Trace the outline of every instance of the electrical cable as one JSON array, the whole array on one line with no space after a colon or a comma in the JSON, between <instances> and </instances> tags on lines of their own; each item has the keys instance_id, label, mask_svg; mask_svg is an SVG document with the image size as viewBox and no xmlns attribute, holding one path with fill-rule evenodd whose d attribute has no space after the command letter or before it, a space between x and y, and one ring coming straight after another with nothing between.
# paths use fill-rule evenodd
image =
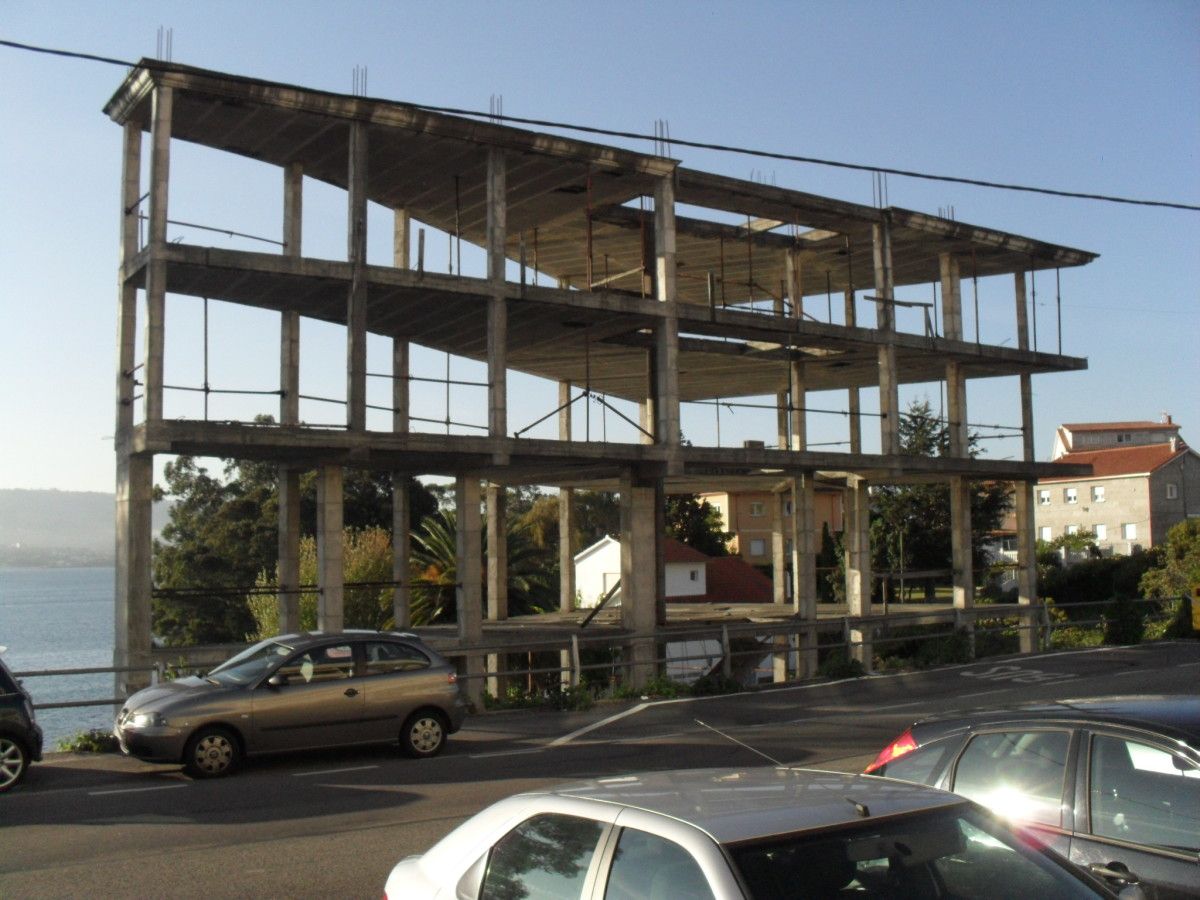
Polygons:
<instances>
[{"instance_id":1,"label":"electrical cable","mask_svg":"<svg viewBox=\"0 0 1200 900\"><path fill-rule=\"evenodd\" d=\"M707 142L695 141L672 137L671 143L692 148L851 170L894 175L917 179L1075 199L1200 212L1200 205L1158 200L1140 199L1086 192L1071 191L948 175L940 175L913 170L848 162ZM411 107L432 112L497 120L541 127L563 129L582 133L644 141L656 141L657 137L640 133L542 119L490 114L472 110L408 102ZM64 57L100 62L134 68L142 64L93 54L49 48L0 39L0 46ZM152 67L153 61L144 64Z\"/></svg>"}]
</instances>

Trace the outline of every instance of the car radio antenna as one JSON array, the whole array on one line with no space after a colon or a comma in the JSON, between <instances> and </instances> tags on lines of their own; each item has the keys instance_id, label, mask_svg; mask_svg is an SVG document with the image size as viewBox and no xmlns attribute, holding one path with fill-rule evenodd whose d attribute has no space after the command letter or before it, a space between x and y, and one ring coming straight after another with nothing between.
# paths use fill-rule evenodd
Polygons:
<instances>
[{"instance_id":1,"label":"car radio antenna","mask_svg":"<svg viewBox=\"0 0 1200 900\"><path fill-rule=\"evenodd\" d=\"M780 768L790 768L767 754L708 724L697 718L693 722L762 757ZM867 805L839 793L842 799L854 807L859 816L869 818L871 814ZM838 793L835 788L816 783L820 786Z\"/></svg>"},{"instance_id":2,"label":"car radio antenna","mask_svg":"<svg viewBox=\"0 0 1200 900\"><path fill-rule=\"evenodd\" d=\"M697 724L742 747L764 758L776 766L782 768L786 768L784 764L765 753L706 723L698 719L693 719Z\"/></svg>"}]
</instances>

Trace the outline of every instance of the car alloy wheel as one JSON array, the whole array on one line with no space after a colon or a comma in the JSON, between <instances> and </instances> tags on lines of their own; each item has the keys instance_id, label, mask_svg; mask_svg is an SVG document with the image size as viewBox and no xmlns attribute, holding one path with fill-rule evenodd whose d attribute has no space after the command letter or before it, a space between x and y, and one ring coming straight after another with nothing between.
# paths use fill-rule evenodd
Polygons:
<instances>
[{"instance_id":1,"label":"car alloy wheel","mask_svg":"<svg viewBox=\"0 0 1200 900\"><path fill-rule=\"evenodd\" d=\"M14 786L22 779L28 766L28 755L23 745L14 739L8 737L0 736L0 793Z\"/></svg>"},{"instance_id":2,"label":"car alloy wheel","mask_svg":"<svg viewBox=\"0 0 1200 900\"><path fill-rule=\"evenodd\" d=\"M428 757L436 755L444 745L446 737L446 730L443 720L438 714L431 712L423 712L414 715L406 722L401 734L401 743L404 750L408 755L416 757Z\"/></svg>"},{"instance_id":3,"label":"car alloy wheel","mask_svg":"<svg viewBox=\"0 0 1200 900\"><path fill-rule=\"evenodd\" d=\"M218 777L231 773L236 766L239 758L239 748L234 737L226 731L218 729L210 729L199 732L190 740L185 757L186 766L189 772L197 777L208 778Z\"/></svg>"}]
</instances>

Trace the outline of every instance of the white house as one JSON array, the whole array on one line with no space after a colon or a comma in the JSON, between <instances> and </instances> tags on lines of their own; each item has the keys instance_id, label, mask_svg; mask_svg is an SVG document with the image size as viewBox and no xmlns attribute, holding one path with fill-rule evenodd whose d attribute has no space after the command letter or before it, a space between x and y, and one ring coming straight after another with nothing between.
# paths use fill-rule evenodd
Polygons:
<instances>
[{"instance_id":1,"label":"white house","mask_svg":"<svg viewBox=\"0 0 1200 900\"><path fill-rule=\"evenodd\" d=\"M596 606L607 592L619 582L621 565L619 541L609 535L579 553L574 557L577 597L579 608L591 608ZM673 598L701 597L707 594L707 565L709 558L698 551L672 539L665 539L663 544L666 591L666 597ZM609 601L608 606L619 605L620 591Z\"/></svg>"}]
</instances>

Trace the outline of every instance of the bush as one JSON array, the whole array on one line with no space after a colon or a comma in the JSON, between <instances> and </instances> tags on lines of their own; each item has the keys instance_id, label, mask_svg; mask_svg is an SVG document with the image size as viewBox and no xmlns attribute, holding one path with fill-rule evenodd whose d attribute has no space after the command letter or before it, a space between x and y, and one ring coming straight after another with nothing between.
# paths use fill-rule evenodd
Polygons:
<instances>
[{"instance_id":1,"label":"bush","mask_svg":"<svg viewBox=\"0 0 1200 900\"><path fill-rule=\"evenodd\" d=\"M818 675L831 678L837 678L858 677L864 675L864 669L861 662L847 656L845 650L841 648L836 648L830 652L818 667Z\"/></svg>"},{"instance_id":2,"label":"bush","mask_svg":"<svg viewBox=\"0 0 1200 900\"><path fill-rule=\"evenodd\" d=\"M714 673L702 677L690 685L689 693L694 696L705 696L736 693L743 691L745 687L737 681L720 674Z\"/></svg>"},{"instance_id":3,"label":"bush","mask_svg":"<svg viewBox=\"0 0 1200 900\"><path fill-rule=\"evenodd\" d=\"M1145 630L1145 616L1141 604L1125 596L1118 596L1113 599L1102 615L1103 643L1107 645L1126 645L1141 643Z\"/></svg>"},{"instance_id":4,"label":"bush","mask_svg":"<svg viewBox=\"0 0 1200 900\"><path fill-rule=\"evenodd\" d=\"M87 753L114 753L119 752L119 743L116 737L109 732L98 729L78 731L73 735L60 739L57 743L57 749L64 752Z\"/></svg>"},{"instance_id":5,"label":"bush","mask_svg":"<svg viewBox=\"0 0 1200 900\"><path fill-rule=\"evenodd\" d=\"M484 692L484 709L494 710L511 709L551 709L563 711L579 711L591 708L594 704L594 698L590 690L584 685L572 687L558 687L528 692L515 685L509 687L503 698Z\"/></svg>"},{"instance_id":6,"label":"bush","mask_svg":"<svg viewBox=\"0 0 1200 900\"><path fill-rule=\"evenodd\" d=\"M1139 584L1143 575L1159 562L1161 554L1154 550L1129 555L1086 560L1063 568L1050 568L1043 573L1038 588L1039 596L1052 598L1058 606L1095 602L1116 596L1132 597L1140 596Z\"/></svg>"}]
</instances>

